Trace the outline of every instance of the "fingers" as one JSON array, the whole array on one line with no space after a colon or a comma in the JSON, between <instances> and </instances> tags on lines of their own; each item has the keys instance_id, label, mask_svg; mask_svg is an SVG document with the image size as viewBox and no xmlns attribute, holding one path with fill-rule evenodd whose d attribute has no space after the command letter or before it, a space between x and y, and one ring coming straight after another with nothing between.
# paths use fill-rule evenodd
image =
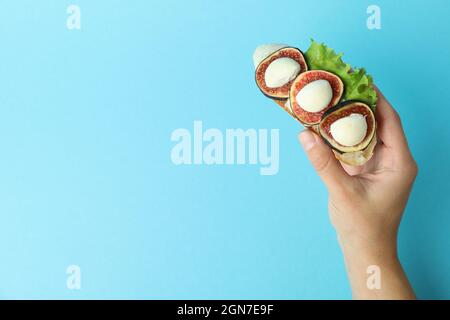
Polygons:
<instances>
[{"instance_id":1,"label":"fingers","mask_svg":"<svg viewBox=\"0 0 450 320\"><path fill-rule=\"evenodd\" d=\"M342 162L341 161L341 165L344 169L348 175L353 176L361 174L364 168L363 166L353 166L346 164Z\"/></svg>"},{"instance_id":2,"label":"fingers","mask_svg":"<svg viewBox=\"0 0 450 320\"><path fill-rule=\"evenodd\" d=\"M406 138L403 129L400 118L397 112L396 112L377 87L374 87L378 95L378 101L376 111L377 120L378 128L377 132L380 139L387 148L392 148L394 152L400 155L409 154L409 150Z\"/></svg>"},{"instance_id":3,"label":"fingers","mask_svg":"<svg viewBox=\"0 0 450 320\"><path fill-rule=\"evenodd\" d=\"M351 178L344 170L329 147L324 143L320 137L310 130L305 130L300 133L298 138L304 149L308 157L318 174L324 182L330 192L338 191L347 184L352 183Z\"/></svg>"}]
</instances>

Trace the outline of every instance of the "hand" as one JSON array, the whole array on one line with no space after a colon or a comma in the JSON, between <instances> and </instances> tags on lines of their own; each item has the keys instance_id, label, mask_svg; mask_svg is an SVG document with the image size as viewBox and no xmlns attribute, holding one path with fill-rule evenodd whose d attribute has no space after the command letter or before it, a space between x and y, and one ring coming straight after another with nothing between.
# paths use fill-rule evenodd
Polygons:
<instances>
[{"instance_id":1,"label":"hand","mask_svg":"<svg viewBox=\"0 0 450 320\"><path fill-rule=\"evenodd\" d=\"M340 163L334 156L332 151L316 134L309 130L304 131L299 135L299 139L315 169L327 187L329 194L329 212L331 221L337 232L339 242L343 250L355 298L413 298L414 296L397 258L397 236L399 224L418 170L417 166L408 147L399 116L382 94L377 89L379 98L376 110L378 143L373 157L364 166L352 167ZM367 274L366 270L369 264L385 266L383 281L391 279L384 291L370 292L366 285Z\"/></svg>"}]
</instances>

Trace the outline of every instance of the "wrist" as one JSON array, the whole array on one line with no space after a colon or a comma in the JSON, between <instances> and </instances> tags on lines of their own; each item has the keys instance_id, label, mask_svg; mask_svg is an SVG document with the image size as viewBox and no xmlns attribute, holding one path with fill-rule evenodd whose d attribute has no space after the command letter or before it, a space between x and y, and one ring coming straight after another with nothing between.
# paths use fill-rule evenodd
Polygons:
<instances>
[{"instance_id":1,"label":"wrist","mask_svg":"<svg viewBox=\"0 0 450 320\"><path fill-rule=\"evenodd\" d=\"M398 257L396 245L387 245L353 246L344 241L341 246L352 289L353 299L414 299L415 295L404 272Z\"/></svg>"},{"instance_id":2,"label":"wrist","mask_svg":"<svg viewBox=\"0 0 450 320\"><path fill-rule=\"evenodd\" d=\"M384 262L397 262L398 260L396 237L389 237L371 238L355 236L346 236L338 235L338 241L344 256L346 260L359 260L368 262L373 261L373 264Z\"/></svg>"}]
</instances>

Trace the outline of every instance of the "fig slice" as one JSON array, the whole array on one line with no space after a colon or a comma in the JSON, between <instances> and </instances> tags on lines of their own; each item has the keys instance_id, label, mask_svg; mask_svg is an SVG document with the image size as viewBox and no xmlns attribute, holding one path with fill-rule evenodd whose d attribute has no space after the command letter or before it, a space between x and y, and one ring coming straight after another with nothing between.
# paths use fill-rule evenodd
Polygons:
<instances>
[{"instance_id":1,"label":"fig slice","mask_svg":"<svg viewBox=\"0 0 450 320\"><path fill-rule=\"evenodd\" d=\"M333 150L342 155L337 158L346 160L352 164L354 164L351 153L355 153L354 156L362 154L370 145L372 152L376 142L376 119L373 111L367 104L357 101L349 100L341 103L327 110L323 115L318 127L319 133L323 139ZM360 159L356 162L360 163L365 159Z\"/></svg>"},{"instance_id":2,"label":"fig slice","mask_svg":"<svg viewBox=\"0 0 450 320\"><path fill-rule=\"evenodd\" d=\"M255 73L255 79L258 86L262 93L268 97L277 100L284 100L288 99L291 85L297 76L308 69L307 64L302 52L298 49L293 47L284 47L277 50L266 57L257 65Z\"/></svg>"},{"instance_id":3,"label":"fig slice","mask_svg":"<svg viewBox=\"0 0 450 320\"><path fill-rule=\"evenodd\" d=\"M337 104L340 100L344 91L344 85L341 79L332 73L321 70L311 70L300 74L291 85L289 97L291 102L291 109L300 122L307 126L313 126L319 123L324 113L329 109Z\"/></svg>"}]
</instances>

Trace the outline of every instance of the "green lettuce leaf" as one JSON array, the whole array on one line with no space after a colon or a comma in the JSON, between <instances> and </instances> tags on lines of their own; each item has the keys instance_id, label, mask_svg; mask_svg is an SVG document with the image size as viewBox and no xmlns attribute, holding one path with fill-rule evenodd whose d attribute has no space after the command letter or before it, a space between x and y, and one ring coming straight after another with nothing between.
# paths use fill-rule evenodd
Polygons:
<instances>
[{"instance_id":1,"label":"green lettuce leaf","mask_svg":"<svg viewBox=\"0 0 450 320\"><path fill-rule=\"evenodd\" d=\"M344 84L344 89L343 100L357 100L365 103L374 108L375 108L377 100L377 95L375 90L372 85L373 81L372 77L368 74L366 72L364 68L354 69L348 64L344 63L342 59L342 54L336 54L334 50L321 43L311 40L310 48L304 53L310 70L324 70L332 73L340 77Z\"/></svg>"}]
</instances>

